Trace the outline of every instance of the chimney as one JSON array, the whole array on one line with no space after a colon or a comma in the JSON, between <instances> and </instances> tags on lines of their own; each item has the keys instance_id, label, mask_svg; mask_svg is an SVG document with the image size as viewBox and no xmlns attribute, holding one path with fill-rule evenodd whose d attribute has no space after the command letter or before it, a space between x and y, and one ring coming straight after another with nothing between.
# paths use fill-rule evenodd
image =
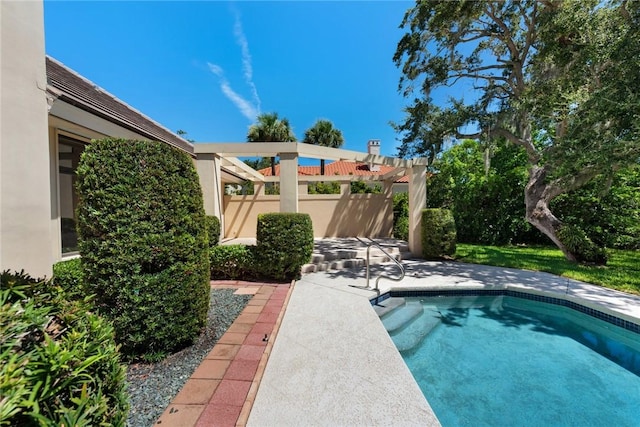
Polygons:
<instances>
[{"instance_id":1,"label":"chimney","mask_svg":"<svg viewBox=\"0 0 640 427\"><path fill-rule=\"evenodd\" d=\"M368 154L379 155L380 155L380 140L372 139L368 141ZM379 172L380 170L380 166L378 165L374 165L370 163L369 166L369 170L373 172Z\"/></svg>"}]
</instances>

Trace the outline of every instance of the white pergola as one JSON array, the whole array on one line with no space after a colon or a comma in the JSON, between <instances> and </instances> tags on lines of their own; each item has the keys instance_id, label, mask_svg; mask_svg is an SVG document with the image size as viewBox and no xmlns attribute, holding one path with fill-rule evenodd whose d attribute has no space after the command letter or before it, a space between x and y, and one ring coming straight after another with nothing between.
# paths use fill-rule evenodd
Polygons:
<instances>
[{"instance_id":1,"label":"white pergola","mask_svg":"<svg viewBox=\"0 0 640 427\"><path fill-rule=\"evenodd\" d=\"M373 165L386 165L395 168L389 172L374 179L385 181L394 181L400 176L409 175L409 249L413 254L421 255L421 237L420 232L421 212L426 205L426 158L417 158L408 160L347 150L331 148L295 142L267 142L263 143L200 143L194 144L197 168L203 192L205 210L208 215L222 216L223 176L232 177L257 182L280 182L280 212L298 213L299 188L298 183L298 158L353 161ZM241 161L236 157L280 157L280 176L270 177L264 176ZM363 178L351 176L326 176L304 177L305 181L347 181Z\"/></svg>"}]
</instances>

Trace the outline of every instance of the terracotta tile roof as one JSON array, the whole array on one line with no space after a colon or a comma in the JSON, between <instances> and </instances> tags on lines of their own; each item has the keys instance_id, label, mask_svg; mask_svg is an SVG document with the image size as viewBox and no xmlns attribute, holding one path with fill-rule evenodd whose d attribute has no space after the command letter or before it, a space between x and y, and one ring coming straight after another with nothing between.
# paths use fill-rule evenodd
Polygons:
<instances>
[{"instance_id":1,"label":"terracotta tile roof","mask_svg":"<svg viewBox=\"0 0 640 427\"><path fill-rule=\"evenodd\" d=\"M380 165L380 170L376 172L369 170L368 164L345 161L338 161L334 162L328 163L325 166L325 175L344 175L369 176L382 175L395 169L392 166ZM298 166L298 174L304 176L309 176L320 175L320 166ZM272 176L271 169L272 168L268 167L257 171L266 176ZM397 183L408 183L408 176L404 175L395 181ZM275 166L276 177L280 175L280 165Z\"/></svg>"},{"instance_id":2,"label":"terracotta tile roof","mask_svg":"<svg viewBox=\"0 0 640 427\"><path fill-rule=\"evenodd\" d=\"M164 142L181 149L193 155L193 145L187 141L104 90L100 88L90 81L53 58L46 56L46 62L47 84L61 92L60 99L79 108L141 135L148 139Z\"/></svg>"}]
</instances>

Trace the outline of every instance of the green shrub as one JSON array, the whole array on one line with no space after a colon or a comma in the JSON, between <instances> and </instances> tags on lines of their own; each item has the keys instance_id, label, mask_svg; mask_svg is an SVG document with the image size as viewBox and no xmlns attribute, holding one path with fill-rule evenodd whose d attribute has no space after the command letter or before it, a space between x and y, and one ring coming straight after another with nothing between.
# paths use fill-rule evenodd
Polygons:
<instances>
[{"instance_id":1,"label":"green shrub","mask_svg":"<svg viewBox=\"0 0 640 427\"><path fill-rule=\"evenodd\" d=\"M340 194L341 190L340 183L336 181L332 181L330 182L322 182L312 183L308 184L308 194Z\"/></svg>"},{"instance_id":2,"label":"green shrub","mask_svg":"<svg viewBox=\"0 0 640 427\"><path fill-rule=\"evenodd\" d=\"M294 213L270 213L258 215L257 223L257 257L259 271L265 276L277 280L299 278L301 267L310 260L313 249L313 229L311 219L308 214Z\"/></svg>"},{"instance_id":3,"label":"green shrub","mask_svg":"<svg viewBox=\"0 0 640 427\"><path fill-rule=\"evenodd\" d=\"M207 215L205 218L206 221L207 233L209 241L209 247L214 247L218 245L220 240L221 226L220 221L218 217L210 215Z\"/></svg>"},{"instance_id":4,"label":"green shrub","mask_svg":"<svg viewBox=\"0 0 640 427\"><path fill-rule=\"evenodd\" d=\"M93 142L86 147L77 170L79 203L77 211L84 280L90 293L96 294L96 307L114 323L117 341L122 344L123 353L131 357L169 352L191 344L206 323L209 300L209 268L207 235L201 190L193 162L189 156L163 143L146 141L130 141L119 139L106 139Z\"/></svg>"},{"instance_id":5,"label":"green shrub","mask_svg":"<svg viewBox=\"0 0 640 427\"><path fill-rule=\"evenodd\" d=\"M606 264L607 260L606 250L596 245L589 239L584 231L578 226L567 224L565 224L557 230L557 235L560 240L575 257L577 262L584 263L588 263L602 265Z\"/></svg>"},{"instance_id":6,"label":"green shrub","mask_svg":"<svg viewBox=\"0 0 640 427\"><path fill-rule=\"evenodd\" d=\"M382 193L382 186L379 184L374 184L371 186L363 181L352 181L350 185L350 194L378 194Z\"/></svg>"},{"instance_id":7,"label":"green shrub","mask_svg":"<svg viewBox=\"0 0 640 427\"><path fill-rule=\"evenodd\" d=\"M422 245L423 257L426 259L435 259L453 255L456 250L456 230L454 218L450 210L444 209L424 209L422 212Z\"/></svg>"},{"instance_id":8,"label":"green shrub","mask_svg":"<svg viewBox=\"0 0 640 427\"><path fill-rule=\"evenodd\" d=\"M409 212L408 205L408 193L403 192L401 193L397 193L393 195L393 237L399 239L407 241L408 240L409 226L409 220L408 216Z\"/></svg>"},{"instance_id":9,"label":"green shrub","mask_svg":"<svg viewBox=\"0 0 640 427\"><path fill-rule=\"evenodd\" d=\"M78 300L84 300L88 295L87 289L84 286L82 275L82 267L80 257L55 263L53 266L53 280L56 285L60 286L71 299Z\"/></svg>"},{"instance_id":10,"label":"green shrub","mask_svg":"<svg viewBox=\"0 0 640 427\"><path fill-rule=\"evenodd\" d=\"M0 416L0 425L21 426L65 426L124 425L128 408L125 386L125 368L120 363L112 326L103 319L92 313L84 302L68 300L62 288L51 282L34 279L23 273L11 273L5 271L1 274L0 299Z\"/></svg>"},{"instance_id":11,"label":"green shrub","mask_svg":"<svg viewBox=\"0 0 640 427\"><path fill-rule=\"evenodd\" d=\"M237 244L239 245L223 245L210 248L209 254L210 258L211 280L225 279L234 279L250 280L258 277L256 262L255 258L256 246L248 246Z\"/></svg>"}]
</instances>

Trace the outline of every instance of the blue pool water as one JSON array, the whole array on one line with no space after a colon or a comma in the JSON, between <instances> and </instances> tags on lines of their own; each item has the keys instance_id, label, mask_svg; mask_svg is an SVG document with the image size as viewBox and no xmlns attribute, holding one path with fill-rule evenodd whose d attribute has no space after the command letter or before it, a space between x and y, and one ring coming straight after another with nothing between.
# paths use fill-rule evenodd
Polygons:
<instances>
[{"instance_id":1,"label":"blue pool water","mask_svg":"<svg viewBox=\"0 0 640 427\"><path fill-rule=\"evenodd\" d=\"M382 318L393 339L427 399L444 427L465 426L640 426L640 335L564 307L506 296L457 297L407 298L407 305Z\"/></svg>"}]
</instances>

